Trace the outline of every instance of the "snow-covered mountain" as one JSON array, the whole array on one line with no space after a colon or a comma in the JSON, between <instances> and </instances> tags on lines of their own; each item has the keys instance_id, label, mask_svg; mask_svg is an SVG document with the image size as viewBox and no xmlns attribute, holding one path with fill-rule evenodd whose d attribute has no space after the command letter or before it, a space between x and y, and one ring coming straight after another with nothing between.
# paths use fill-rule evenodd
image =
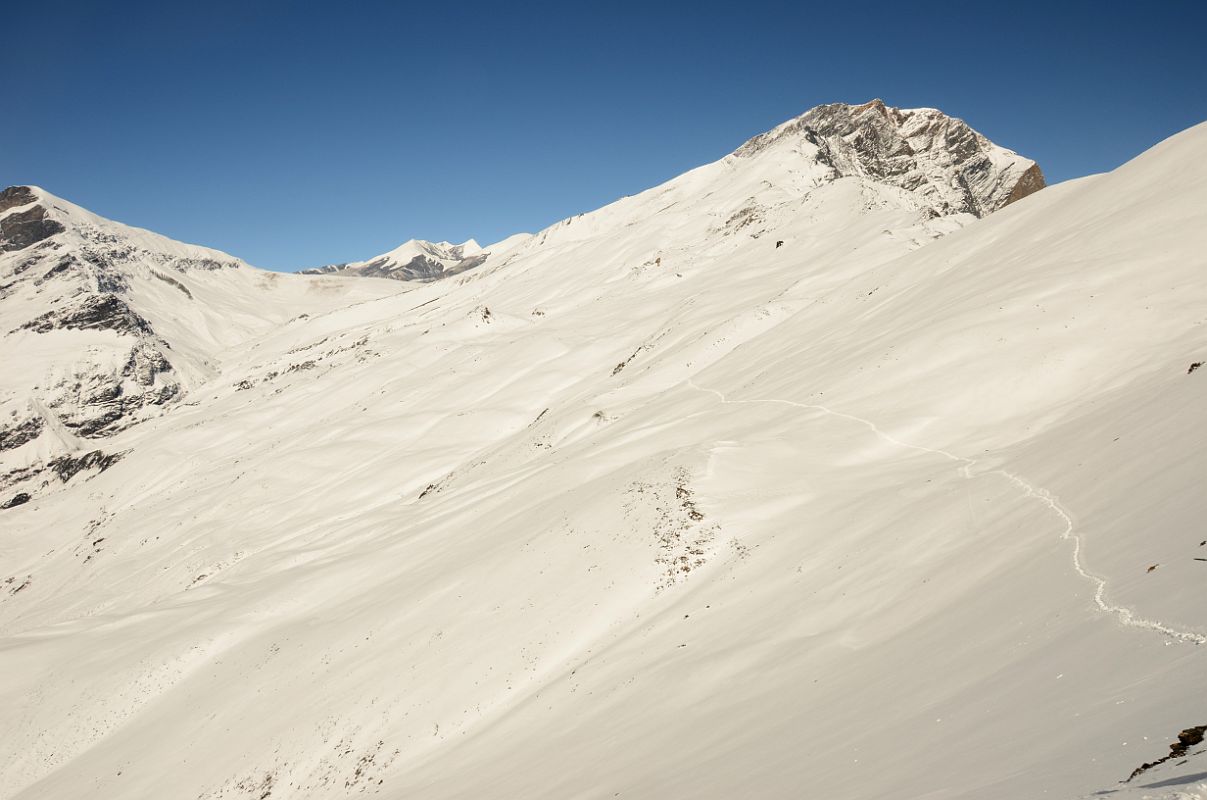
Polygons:
<instances>
[{"instance_id":1,"label":"snow-covered mountain","mask_svg":"<svg viewBox=\"0 0 1207 800\"><path fill-rule=\"evenodd\" d=\"M399 280L411 280L428 281L449 277L484 263L491 252L483 249L472 239L457 245L446 242L436 243L411 239L391 251L363 262L353 262L302 270L302 274L316 275L333 274L361 277L378 277Z\"/></svg>"},{"instance_id":2,"label":"snow-covered mountain","mask_svg":"<svg viewBox=\"0 0 1207 800\"><path fill-rule=\"evenodd\" d=\"M963 122L934 109L896 109L877 99L861 105L837 104L822 105L747 142L721 164L744 158L756 164L742 170L754 175L765 164L778 178L797 177L790 191L803 192L799 179L825 184L841 177L857 177L910 191L910 200L932 217L966 214L981 217L1044 187L1045 181L1037 163L992 143ZM429 281L453 276L486 263L492 255L495 261L533 237L519 233L483 250L473 239L460 245L411 239L394 250L368 260L302 270L303 274L356 276ZM762 211L756 199L762 187L752 187L751 204L737 211L728 223L738 227L758 224Z\"/></svg>"},{"instance_id":3,"label":"snow-covered mountain","mask_svg":"<svg viewBox=\"0 0 1207 800\"><path fill-rule=\"evenodd\" d=\"M1205 793L1201 691L1207 636L1205 441L1206 360L1207 124L1182 133L1112 173L1043 189L1038 167L933 110L901 110L873 104L820 107L673 181L510 242L452 280L407 282L276 275L94 217L37 189L11 189L0 212L5 432L0 544L1 797L12 798L604 797L1184 797ZM101 413L67 389L100 376L120 376L120 398L145 392L119 365L144 345L168 361L145 390L176 380L177 392L90 431L83 423ZM394 261L443 258L412 242ZM1121 784L1139 766L1175 755Z\"/></svg>"}]
</instances>

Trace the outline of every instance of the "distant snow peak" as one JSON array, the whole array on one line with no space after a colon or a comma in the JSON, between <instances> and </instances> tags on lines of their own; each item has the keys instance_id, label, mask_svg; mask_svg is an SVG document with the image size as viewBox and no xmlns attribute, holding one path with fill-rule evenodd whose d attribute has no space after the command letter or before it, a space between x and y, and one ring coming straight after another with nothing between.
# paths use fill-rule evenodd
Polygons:
<instances>
[{"instance_id":1,"label":"distant snow peak","mask_svg":"<svg viewBox=\"0 0 1207 800\"><path fill-rule=\"evenodd\" d=\"M787 144L798 145L803 140L813 152L814 161L833 170L834 177L862 177L911 191L939 215L970 213L981 218L1044 187L1045 181L1038 164L992 142L962 121L933 108L904 109L887 106L881 99L857 105L835 103L818 106L766 133L754 137L735 152L738 157L751 157Z\"/></svg>"},{"instance_id":2,"label":"distant snow peak","mask_svg":"<svg viewBox=\"0 0 1207 800\"><path fill-rule=\"evenodd\" d=\"M393 250L366 261L332 265L312 269L302 270L302 274L337 274L361 277L376 277L412 281L432 281L451 276L480 265L485 262L490 253L482 249L473 238L459 244L411 239Z\"/></svg>"}]
</instances>

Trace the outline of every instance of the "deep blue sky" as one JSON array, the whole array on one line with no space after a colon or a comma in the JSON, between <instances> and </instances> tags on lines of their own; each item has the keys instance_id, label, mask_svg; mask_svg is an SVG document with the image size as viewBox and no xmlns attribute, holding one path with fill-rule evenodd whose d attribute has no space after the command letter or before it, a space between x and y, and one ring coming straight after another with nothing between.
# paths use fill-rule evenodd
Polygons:
<instances>
[{"instance_id":1,"label":"deep blue sky","mask_svg":"<svg viewBox=\"0 0 1207 800\"><path fill-rule=\"evenodd\" d=\"M1052 182L1113 168L1173 133L1207 119L1207 2L881 3L736 2L646 3L526 3L224 2L13 2L3 13L0 185L34 183L105 216L236 254L259 266L286 269L370 257L410 238L491 241L600 206L726 154L745 140L819 103L882 98L893 106L934 106L962 118L997 142L1038 160Z\"/></svg>"}]
</instances>

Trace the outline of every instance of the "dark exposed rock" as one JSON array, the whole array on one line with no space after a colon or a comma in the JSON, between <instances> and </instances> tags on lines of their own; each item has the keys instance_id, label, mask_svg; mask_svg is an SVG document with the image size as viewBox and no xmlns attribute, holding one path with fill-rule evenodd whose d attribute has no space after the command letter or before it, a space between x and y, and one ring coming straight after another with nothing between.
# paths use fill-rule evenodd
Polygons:
<instances>
[{"instance_id":1,"label":"dark exposed rock","mask_svg":"<svg viewBox=\"0 0 1207 800\"><path fill-rule=\"evenodd\" d=\"M169 383L155 390L137 394L125 394L119 383L114 399L109 401L100 400L92 404L81 402L83 413L78 417L64 415L63 424L78 435L90 438L97 438L109 436L135 423L135 414L145 407L163 405L179 397L182 392L178 384Z\"/></svg>"},{"instance_id":2,"label":"dark exposed rock","mask_svg":"<svg viewBox=\"0 0 1207 800\"><path fill-rule=\"evenodd\" d=\"M1192 362L1187 370L1187 374L1191 374L1203 366L1203 362Z\"/></svg>"},{"instance_id":3,"label":"dark exposed rock","mask_svg":"<svg viewBox=\"0 0 1207 800\"><path fill-rule=\"evenodd\" d=\"M8 488L14 486L32 478L42 471L43 467L40 462L31 466L21 467L4 473L0 473L0 489Z\"/></svg>"},{"instance_id":4,"label":"dark exposed rock","mask_svg":"<svg viewBox=\"0 0 1207 800\"><path fill-rule=\"evenodd\" d=\"M77 457L63 456L51 461L48 465L64 483L68 482L73 476L82 471L94 469L103 472L122 459L125 453L107 454L100 450L96 450Z\"/></svg>"},{"instance_id":5,"label":"dark exposed rock","mask_svg":"<svg viewBox=\"0 0 1207 800\"><path fill-rule=\"evenodd\" d=\"M1127 781L1130 781L1147 770L1173 759L1184 757L1190 748L1203 742L1207 731L1207 724L1185 729L1178 734L1178 740L1169 746L1170 753L1156 761L1143 764L1132 772Z\"/></svg>"},{"instance_id":6,"label":"dark exposed rock","mask_svg":"<svg viewBox=\"0 0 1207 800\"><path fill-rule=\"evenodd\" d=\"M0 194L0 215L13 208L29 204L35 202L38 198L29 187L17 185L5 188Z\"/></svg>"},{"instance_id":7,"label":"dark exposed rock","mask_svg":"<svg viewBox=\"0 0 1207 800\"><path fill-rule=\"evenodd\" d=\"M12 212L0 219L0 251L9 251L20 250L64 231L64 226L57 221L46 218L46 210L39 205L20 212Z\"/></svg>"},{"instance_id":8,"label":"dark exposed rock","mask_svg":"<svg viewBox=\"0 0 1207 800\"><path fill-rule=\"evenodd\" d=\"M1046 181L1038 164L1034 164L1027 169L1019 179L1003 204L1003 207L1038 191L1046 186Z\"/></svg>"},{"instance_id":9,"label":"dark exposed rock","mask_svg":"<svg viewBox=\"0 0 1207 800\"><path fill-rule=\"evenodd\" d=\"M42 431L45 421L40 417L32 417L13 426L0 429L0 451L15 449L38 437Z\"/></svg>"},{"instance_id":10,"label":"dark exposed rock","mask_svg":"<svg viewBox=\"0 0 1207 800\"><path fill-rule=\"evenodd\" d=\"M69 308L48 312L20 327L42 333L60 329L104 329L132 335L153 333L150 324L113 293L88 295L83 301Z\"/></svg>"},{"instance_id":11,"label":"dark exposed rock","mask_svg":"<svg viewBox=\"0 0 1207 800\"><path fill-rule=\"evenodd\" d=\"M37 264L41 263L42 259L41 255L34 255L29 258L24 259L13 266L11 273L12 277L21 275Z\"/></svg>"},{"instance_id":12,"label":"dark exposed rock","mask_svg":"<svg viewBox=\"0 0 1207 800\"><path fill-rule=\"evenodd\" d=\"M78 262L69 254L61 257L58 262L39 277L34 282L36 286L40 286L55 277L66 272L72 268L78 266Z\"/></svg>"},{"instance_id":13,"label":"dark exposed rock","mask_svg":"<svg viewBox=\"0 0 1207 800\"><path fill-rule=\"evenodd\" d=\"M20 492L12 496L12 497L0 504L0 510L3 510L15 507L29 502L32 498L30 494L24 492Z\"/></svg>"}]
</instances>

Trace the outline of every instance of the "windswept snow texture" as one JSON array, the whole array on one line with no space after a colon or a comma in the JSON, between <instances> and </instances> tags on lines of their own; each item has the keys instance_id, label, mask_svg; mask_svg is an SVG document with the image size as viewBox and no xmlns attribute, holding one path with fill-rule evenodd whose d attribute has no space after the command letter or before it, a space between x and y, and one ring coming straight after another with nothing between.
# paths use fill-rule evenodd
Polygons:
<instances>
[{"instance_id":1,"label":"windswept snow texture","mask_svg":"<svg viewBox=\"0 0 1207 800\"><path fill-rule=\"evenodd\" d=\"M956 121L871 105L805 114L838 121L833 134L788 123L723 160L511 244L454 280L414 283L268 274L95 218L34 188L15 210L41 205L66 230L0 256L5 475L0 514L0 798L608 798L1207 798L1207 759L1202 742L1122 783L1207 720L1207 492L1207 371L1189 367L1207 360L1207 124L1180 134L1114 172L1012 198L1032 163L975 139L980 156L902 133L912 151L879 172L838 145L845 121L871 113L959 133ZM90 433L76 423L94 416L59 384L109 375L135 347L164 355L148 387L177 382L180 395ZM81 235L79 219L133 251L118 267L72 266L36 285L67 254L76 262L101 243ZM96 316L113 324L73 327L64 321ZM99 317L83 300L112 294ZM967 170L983 155L996 178Z\"/></svg>"}]
</instances>

